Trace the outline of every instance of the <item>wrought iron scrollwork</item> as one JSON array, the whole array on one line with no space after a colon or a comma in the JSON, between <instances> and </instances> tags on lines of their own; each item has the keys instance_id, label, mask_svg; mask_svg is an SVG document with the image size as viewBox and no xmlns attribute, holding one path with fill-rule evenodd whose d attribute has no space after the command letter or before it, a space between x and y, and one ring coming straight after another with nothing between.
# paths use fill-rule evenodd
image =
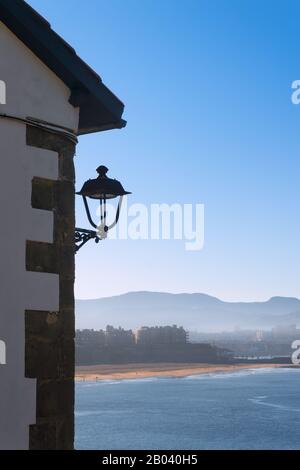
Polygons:
<instances>
[{"instance_id":1,"label":"wrought iron scrollwork","mask_svg":"<svg viewBox=\"0 0 300 470\"><path fill-rule=\"evenodd\" d=\"M96 231L79 228L75 228L75 252L76 252L90 240L93 239L95 240L95 243L98 243L100 239L98 237L96 233Z\"/></svg>"}]
</instances>

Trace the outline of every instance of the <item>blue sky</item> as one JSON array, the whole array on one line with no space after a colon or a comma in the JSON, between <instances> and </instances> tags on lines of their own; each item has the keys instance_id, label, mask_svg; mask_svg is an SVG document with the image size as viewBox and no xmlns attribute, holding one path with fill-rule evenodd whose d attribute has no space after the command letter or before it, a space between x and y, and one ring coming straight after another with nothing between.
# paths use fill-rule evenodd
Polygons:
<instances>
[{"instance_id":1,"label":"blue sky","mask_svg":"<svg viewBox=\"0 0 300 470\"><path fill-rule=\"evenodd\" d=\"M100 74L105 84L115 92L126 105L124 117L129 122L125 129L80 137L76 155L77 186L94 174L94 170L101 162L109 167L111 176L119 178L132 193L128 203L203 203L205 207L205 245L200 252L186 252L182 241L159 241L107 240L97 245L91 242L76 257L76 297L81 298L96 298L134 290L152 290L174 292L205 292L227 300L263 300L275 295L300 296L300 248L299 197L300 107L291 103L291 82L300 78L299 27L298 21L300 8L294 1L176 0L91 0L84 2L77 0L30 0L30 4L49 20L52 27L70 43L81 57ZM79 226L85 224L81 203L77 203L77 219Z\"/></svg>"}]
</instances>

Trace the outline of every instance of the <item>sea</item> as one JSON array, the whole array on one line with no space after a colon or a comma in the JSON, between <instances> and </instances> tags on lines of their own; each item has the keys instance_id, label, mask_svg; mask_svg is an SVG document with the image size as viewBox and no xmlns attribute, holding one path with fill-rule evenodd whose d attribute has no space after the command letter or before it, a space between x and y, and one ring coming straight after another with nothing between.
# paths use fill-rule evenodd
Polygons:
<instances>
[{"instance_id":1,"label":"sea","mask_svg":"<svg viewBox=\"0 0 300 470\"><path fill-rule=\"evenodd\" d=\"M76 449L115 449L176 450L241 449L300 449L300 369L283 368L277 369L250 369L228 373L216 373L180 378L165 377L130 380L118 380L91 382L76 382Z\"/></svg>"}]
</instances>

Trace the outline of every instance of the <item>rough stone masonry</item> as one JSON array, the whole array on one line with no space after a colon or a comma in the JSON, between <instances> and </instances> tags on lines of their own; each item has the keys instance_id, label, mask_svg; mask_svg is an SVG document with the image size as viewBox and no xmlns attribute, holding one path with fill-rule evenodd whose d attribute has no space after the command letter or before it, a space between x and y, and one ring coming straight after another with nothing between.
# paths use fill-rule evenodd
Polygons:
<instances>
[{"instance_id":1,"label":"rough stone masonry","mask_svg":"<svg viewBox=\"0 0 300 470\"><path fill-rule=\"evenodd\" d=\"M54 231L53 244L28 240L26 247L26 270L31 271L59 274L59 311L35 311L31 310L25 312L25 362L26 378L37 378L37 417L36 424L30 426L30 449L73 449L74 423L74 337L75 333L74 316L74 296L73 289L75 273L74 262L74 237L75 221L74 200L75 192L74 185L75 181L73 159L76 145L66 137L38 128L27 126L26 140L28 145L57 152L59 163L59 177L57 181L40 178L32 178L32 208L53 211L54 215Z\"/></svg>"}]
</instances>

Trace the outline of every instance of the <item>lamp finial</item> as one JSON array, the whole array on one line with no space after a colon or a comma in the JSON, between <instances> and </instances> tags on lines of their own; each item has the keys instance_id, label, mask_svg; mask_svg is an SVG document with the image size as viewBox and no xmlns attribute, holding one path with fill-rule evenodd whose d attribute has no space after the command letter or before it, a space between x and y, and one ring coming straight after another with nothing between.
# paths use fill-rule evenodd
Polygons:
<instances>
[{"instance_id":1,"label":"lamp finial","mask_svg":"<svg viewBox=\"0 0 300 470\"><path fill-rule=\"evenodd\" d=\"M105 166L104 165L100 165L96 170L100 177L105 177L107 172L110 170Z\"/></svg>"}]
</instances>

